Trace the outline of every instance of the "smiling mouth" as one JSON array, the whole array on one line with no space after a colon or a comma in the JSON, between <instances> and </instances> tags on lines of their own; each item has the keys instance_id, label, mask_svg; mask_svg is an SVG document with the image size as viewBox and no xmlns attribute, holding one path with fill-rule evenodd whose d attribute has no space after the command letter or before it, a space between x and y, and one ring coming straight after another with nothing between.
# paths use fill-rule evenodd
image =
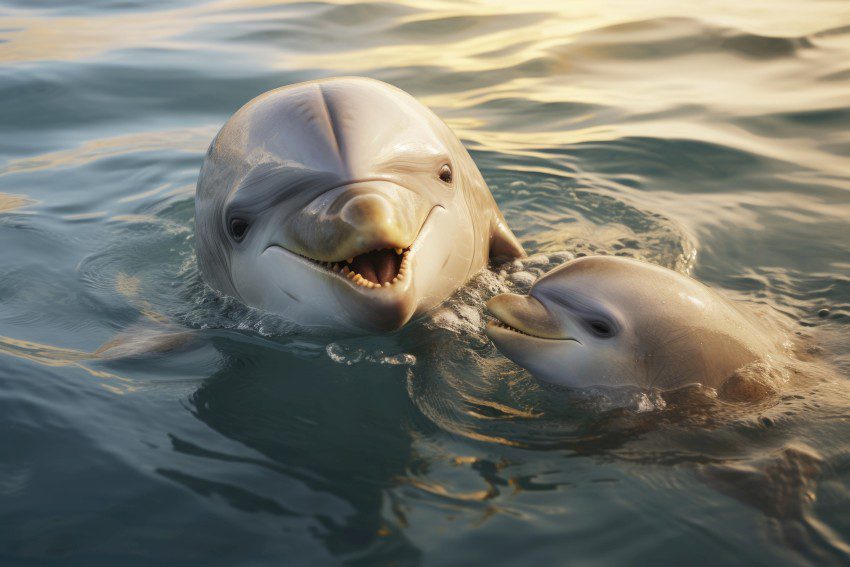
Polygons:
<instances>
[{"instance_id":1,"label":"smiling mouth","mask_svg":"<svg viewBox=\"0 0 850 567\"><path fill-rule=\"evenodd\" d=\"M376 249L361 253L352 257L335 261L321 261L290 250L279 244L271 244L267 248L277 248L302 260L315 267L347 281L353 285L368 289L385 289L400 285L407 279L411 278L412 266L412 254L419 246L420 238L437 210L445 208L440 205L435 205L428 214L425 219L412 243L404 247L392 247Z\"/></svg>"},{"instance_id":2,"label":"smiling mouth","mask_svg":"<svg viewBox=\"0 0 850 567\"><path fill-rule=\"evenodd\" d=\"M501 320L496 318L489 321L486 329L497 328L521 335L531 338L543 341L570 341L582 344L579 340L572 337L564 337L560 338L544 337L532 334L521 330L515 327L509 325Z\"/></svg>"},{"instance_id":3,"label":"smiling mouth","mask_svg":"<svg viewBox=\"0 0 850 567\"><path fill-rule=\"evenodd\" d=\"M495 327L504 329L512 332L531 337L536 338L542 338L522 331L516 328L509 325L498 319L493 319L488 323L488 327Z\"/></svg>"},{"instance_id":4,"label":"smiling mouth","mask_svg":"<svg viewBox=\"0 0 850 567\"><path fill-rule=\"evenodd\" d=\"M347 280L356 285L366 288L387 288L404 281L410 270L410 258L411 246L403 248L389 248L374 250L357 255L350 258L333 262L326 262L313 259L299 254L298 256L331 273Z\"/></svg>"}]
</instances>

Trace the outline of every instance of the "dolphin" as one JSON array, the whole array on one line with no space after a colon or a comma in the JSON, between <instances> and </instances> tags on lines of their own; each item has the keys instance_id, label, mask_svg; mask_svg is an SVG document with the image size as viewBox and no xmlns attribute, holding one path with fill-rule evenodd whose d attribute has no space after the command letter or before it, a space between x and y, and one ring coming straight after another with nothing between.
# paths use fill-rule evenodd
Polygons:
<instances>
[{"instance_id":1,"label":"dolphin","mask_svg":"<svg viewBox=\"0 0 850 567\"><path fill-rule=\"evenodd\" d=\"M717 389L746 365L781 355L783 340L742 307L735 305L707 286L683 274L655 265L622 257L590 256L570 261L545 274L535 282L528 295L502 294L489 299L487 307L496 319L487 324L485 331L499 351L543 382L574 388L594 386L632 386L650 389L669 390L697 383Z\"/></svg>"},{"instance_id":2,"label":"dolphin","mask_svg":"<svg viewBox=\"0 0 850 567\"><path fill-rule=\"evenodd\" d=\"M208 149L197 183L195 228L197 257L202 278L213 288L248 305L280 315L300 326L359 332L385 332L398 329L414 317L438 305L496 256L519 257L525 254L518 240L508 227L483 178L463 144L435 114L402 90L373 79L350 77L304 82L266 92L244 105L223 125Z\"/></svg>"}]
</instances>

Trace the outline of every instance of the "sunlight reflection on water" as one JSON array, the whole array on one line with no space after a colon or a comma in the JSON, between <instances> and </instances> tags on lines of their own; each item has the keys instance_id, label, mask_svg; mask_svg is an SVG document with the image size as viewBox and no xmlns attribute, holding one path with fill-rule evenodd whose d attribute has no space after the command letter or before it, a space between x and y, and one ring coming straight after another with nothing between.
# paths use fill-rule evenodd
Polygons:
<instances>
[{"instance_id":1,"label":"sunlight reflection on water","mask_svg":"<svg viewBox=\"0 0 850 567\"><path fill-rule=\"evenodd\" d=\"M850 528L846 516L850 294L850 11L843 2L683 2L497 1L461 2L79 1L8 0L0 4L0 153L0 526L0 563L56 559L83 564L108 555L121 561L226 564L249 561L443 563L573 560L611 564L705 560L721 563L847 562ZM466 143L510 223L532 256L525 263L482 274L448 303L395 336L347 338L293 335L290 325L205 290L194 261L193 190L206 147L226 118L256 94L296 81L360 73L398 85L432 107ZM788 321L808 351L797 369L812 381L749 406L725 403L705 388L666 397L644 392L573 394L547 391L495 352L481 333L484 300L500 291L522 292L541 273L575 254L623 254L675 268Z\"/></svg>"}]
</instances>

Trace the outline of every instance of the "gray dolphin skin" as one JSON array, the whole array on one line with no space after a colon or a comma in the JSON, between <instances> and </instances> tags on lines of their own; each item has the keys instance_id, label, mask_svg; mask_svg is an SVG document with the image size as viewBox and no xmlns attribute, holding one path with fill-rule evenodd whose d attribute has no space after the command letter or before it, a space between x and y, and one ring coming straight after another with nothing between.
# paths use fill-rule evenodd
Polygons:
<instances>
[{"instance_id":1,"label":"gray dolphin skin","mask_svg":"<svg viewBox=\"0 0 850 567\"><path fill-rule=\"evenodd\" d=\"M205 280L212 287L248 305L278 314L302 326L359 332L383 332L398 329L415 316L435 307L486 265L490 256L523 257L523 248L507 226L483 178L462 143L436 115L405 92L377 80L353 77L311 81L269 91L248 102L227 121L211 144L200 173L196 193L196 233L198 265Z\"/></svg>"},{"instance_id":2,"label":"gray dolphin skin","mask_svg":"<svg viewBox=\"0 0 850 567\"><path fill-rule=\"evenodd\" d=\"M503 354L542 381L574 388L593 386L633 386L666 390L697 383L717 389L738 370L748 364L780 352L781 340L770 335L758 321L700 282L671 270L644 262L619 257L593 256L573 260L543 275L532 287L528 296L505 294L492 298L486 306L497 319L488 323L486 333Z\"/></svg>"}]
</instances>

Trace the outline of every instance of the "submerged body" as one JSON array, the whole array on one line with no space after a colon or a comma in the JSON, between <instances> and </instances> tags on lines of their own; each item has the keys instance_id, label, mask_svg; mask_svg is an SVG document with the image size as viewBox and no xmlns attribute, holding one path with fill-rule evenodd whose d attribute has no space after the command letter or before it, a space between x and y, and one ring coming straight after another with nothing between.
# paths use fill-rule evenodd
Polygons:
<instances>
[{"instance_id":1,"label":"submerged body","mask_svg":"<svg viewBox=\"0 0 850 567\"><path fill-rule=\"evenodd\" d=\"M542 276L532 287L528 296L506 294L493 297L486 306L498 320L489 323L485 331L500 351L542 381L572 387L631 385L643 388L672 389L695 383L718 389L742 367L781 352L781 341L767 332L759 322L708 287L689 277L659 266L620 257L594 256L571 261Z\"/></svg>"},{"instance_id":2,"label":"submerged body","mask_svg":"<svg viewBox=\"0 0 850 567\"><path fill-rule=\"evenodd\" d=\"M457 137L438 117L405 92L378 81L360 78L340 78L297 84L265 93L246 104L223 127L209 148L198 182L196 197L196 226L199 266L206 281L214 288L257 308L277 313L300 325L356 331L389 331L400 327L413 317L439 304L485 265L491 255L523 256L523 249L508 227L477 167Z\"/></svg>"}]
</instances>

